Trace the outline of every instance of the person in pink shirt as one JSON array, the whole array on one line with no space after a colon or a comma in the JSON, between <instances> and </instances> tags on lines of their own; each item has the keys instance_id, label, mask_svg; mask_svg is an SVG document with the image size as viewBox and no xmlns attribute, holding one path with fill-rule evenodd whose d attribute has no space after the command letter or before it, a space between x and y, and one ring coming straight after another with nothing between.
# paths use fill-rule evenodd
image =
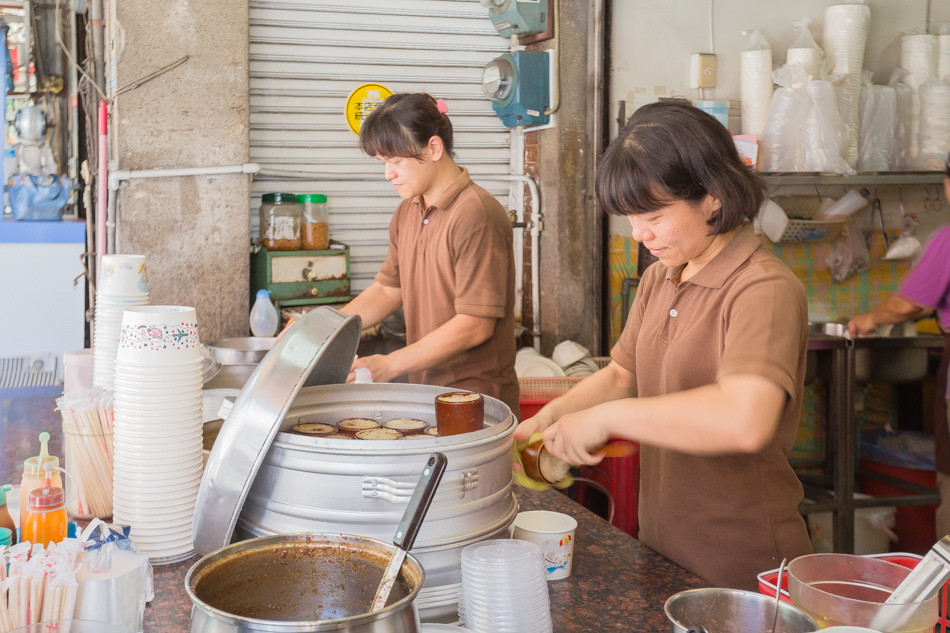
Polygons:
<instances>
[{"instance_id":1,"label":"person in pink shirt","mask_svg":"<svg viewBox=\"0 0 950 633\"><path fill-rule=\"evenodd\" d=\"M935 419L944 423L935 423L935 464L941 503L937 511L936 526L937 538L950 534L950 406L950 387L947 380L950 361L950 225L936 233L927 245L920 259L903 281L900 289L869 312L854 317L847 325L852 336L865 336L874 334L880 325L897 324L934 314L946 338L939 370L935 409ZM950 200L950 163L947 164L947 176L944 181L945 194Z\"/></svg>"}]
</instances>

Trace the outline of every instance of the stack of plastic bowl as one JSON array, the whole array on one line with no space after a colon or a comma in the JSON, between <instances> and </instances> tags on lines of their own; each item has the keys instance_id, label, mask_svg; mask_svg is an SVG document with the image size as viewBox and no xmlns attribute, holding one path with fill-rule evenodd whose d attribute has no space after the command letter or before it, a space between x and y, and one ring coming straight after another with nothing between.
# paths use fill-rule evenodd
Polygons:
<instances>
[{"instance_id":1,"label":"stack of plastic bowl","mask_svg":"<svg viewBox=\"0 0 950 633\"><path fill-rule=\"evenodd\" d=\"M92 381L94 386L111 388L113 384L116 355L118 349L123 310L128 307L147 305L149 301L149 295L145 259L144 255L103 255L97 288L93 342L93 374Z\"/></svg>"},{"instance_id":2,"label":"stack of plastic bowl","mask_svg":"<svg viewBox=\"0 0 950 633\"><path fill-rule=\"evenodd\" d=\"M534 542L511 540L488 540L468 546L461 553L462 583L459 604L459 615L463 625L474 633L549 633L553 631L546 575L541 549Z\"/></svg>"},{"instance_id":3,"label":"stack of plastic bowl","mask_svg":"<svg viewBox=\"0 0 950 633\"><path fill-rule=\"evenodd\" d=\"M115 370L114 470L114 522L131 526L131 541L156 564L167 564L186 559L194 553L192 542L193 515L202 473L202 360L194 308L173 306L143 306L125 309Z\"/></svg>"}]
</instances>

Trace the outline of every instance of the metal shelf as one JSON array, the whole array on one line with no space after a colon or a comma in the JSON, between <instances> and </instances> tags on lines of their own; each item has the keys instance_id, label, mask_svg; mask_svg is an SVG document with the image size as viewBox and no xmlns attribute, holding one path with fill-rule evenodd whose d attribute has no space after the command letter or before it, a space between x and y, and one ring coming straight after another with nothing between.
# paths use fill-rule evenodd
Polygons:
<instances>
[{"instance_id":1,"label":"metal shelf","mask_svg":"<svg viewBox=\"0 0 950 633\"><path fill-rule=\"evenodd\" d=\"M851 176L845 176L838 174L797 172L775 173L761 173L768 185L772 187L785 186L807 186L838 185L844 186L861 185L923 185L942 184L945 177L944 173L940 171L920 171L916 172L889 172L861 173Z\"/></svg>"}]
</instances>

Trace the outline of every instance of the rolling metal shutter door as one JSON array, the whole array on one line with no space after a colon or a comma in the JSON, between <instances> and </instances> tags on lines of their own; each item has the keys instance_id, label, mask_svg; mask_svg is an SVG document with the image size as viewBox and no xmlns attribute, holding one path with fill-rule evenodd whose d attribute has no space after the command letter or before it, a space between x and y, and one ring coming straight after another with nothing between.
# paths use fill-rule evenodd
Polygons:
<instances>
[{"instance_id":1,"label":"rolling metal shutter door","mask_svg":"<svg viewBox=\"0 0 950 633\"><path fill-rule=\"evenodd\" d=\"M346 98L357 85L378 81L395 92L427 92L448 102L455 133L455 153L459 164L468 168L474 180L496 196L507 210L523 204L523 186L490 177L509 174L520 165L520 145L512 150L513 134L498 121L480 88L481 70L490 60L508 50L508 41L496 35L485 8L476 0L304 0L294 1L250 0L250 160L262 164L262 173L253 181L251 205L252 235L256 235L261 194L269 192L324 193L328 196L331 237L351 246L351 274L354 293L368 287L384 260L388 242L388 223L400 199L383 176L382 164L358 151L357 137L348 129L343 112Z\"/></svg>"}]
</instances>

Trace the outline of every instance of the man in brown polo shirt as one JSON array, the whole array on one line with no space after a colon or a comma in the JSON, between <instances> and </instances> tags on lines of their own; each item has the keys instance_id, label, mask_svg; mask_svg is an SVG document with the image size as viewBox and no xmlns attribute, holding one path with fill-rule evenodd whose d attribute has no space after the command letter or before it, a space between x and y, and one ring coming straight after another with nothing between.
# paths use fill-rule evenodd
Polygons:
<instances>
[{"instance_id":1,"label":"man in brown polo shirt","mask_svg":"<svg viewBox=\"0 0 950 633\"><path fill-rule=\"evenodd\" d=\"M371 327L404 306L407 330L407 347L388 354L357 359L353 366L369 368L375 382L386 382L408 373L410 382L451 387L485 394L502 400L519 417L517 377L514 370L515 350L514 325L514 264L512 226L506 212L493 196L471 181L467 170L456 165L452 157L452 128L443 106L427 95L393 95L365 120L361 133L361 148L384 163L385 175L403 199L392 217L387 258L374 283L343 309L344 313L361 315L364 327Z\"/></svg>"}]
</instances>

